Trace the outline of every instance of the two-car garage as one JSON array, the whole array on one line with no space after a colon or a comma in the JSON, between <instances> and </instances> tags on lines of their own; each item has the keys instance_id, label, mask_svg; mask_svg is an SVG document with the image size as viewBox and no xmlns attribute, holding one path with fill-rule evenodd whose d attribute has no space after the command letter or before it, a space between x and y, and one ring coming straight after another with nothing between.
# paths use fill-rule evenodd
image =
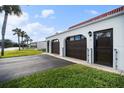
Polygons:
<instances>
[{"instance_id":1,"label":"two-car garage","mask_svg":"<svg viewBox=\"0 0 124 93\"><path fill-rule=\"evenodd\" d=\"M94 53L93 57L94 55L94 63L103 65L110 66L112 67L113 65L113 29L111 28L112 29L107 29L98 31L94 31L93 35L94 39L94 46L93 48L94 52L92 53ZM74 58L81 59L86 61L87 59L87 38L84 36L80 34L77 35L71 36L70 36L66 38L64 42L65 42L65 56ZM51 46L51 52L54 54L60 54L60 43L58 39L54 39L53 41L52 39Z\"/></svg>"},{"instance_id":2,"label":"two-car garage","mask_svg":"<svg viewBox=\"0 0 124 93\"><path fill-rule=\"evenodd\" d=\"M76 36L71 36L67 38L66 38L65 42L66 48L65 46L66 51L64 52L66 52L66 56L69 57L78 58L79 59L86 60L86 55L87 43L85 42L87 42L85 37L82 35L74 35ZM54 39L53 41L52 39L51 46L51 50L52 48L51 52L54 54L59 54L60 52L59 53L60 49L59 50L60 46L60 43L58 39Z\"/></svg>"}]
</instances>

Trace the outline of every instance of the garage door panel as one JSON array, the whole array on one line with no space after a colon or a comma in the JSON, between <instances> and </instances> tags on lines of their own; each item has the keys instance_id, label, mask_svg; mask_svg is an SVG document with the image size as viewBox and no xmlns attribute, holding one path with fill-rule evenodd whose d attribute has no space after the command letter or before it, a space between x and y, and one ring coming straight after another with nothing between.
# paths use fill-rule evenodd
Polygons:
<instances>
[{"instance_id":1,"label":"garage door panel","mask_svg":"<svg viewBox=\"0 0 124 93\"><path fill-rule=\"evenodd\" d=\"M72 57L80 59L86 60L86 39L84 37L84 39L69 41L67 38L66 43L66 56L71 57Z\"/></svg>"},{"instance_id":2,"label":"garage door panel","mask_svg":"<svg viewBox=\"0 0 124 93\"><path fill-rule=\"evenodd\" d=\"M52 53L59 54L59 41L57 40L54 41L53 39L52 44Z\"/></svg>"},{"instance_id":3,"label":"garage door panel","mask_svg":"<svg viewBox=\"0 0 124 93\"><path fill-rule=\"evenodd\" d=\"M99 50L95 51L99 54L97 56L98 60L102 60L102 62L111 61L111 56L110 58L111 53L112 52L107 50L109 49L102 49L102 52L101 49L97 49Z\"/></svg>"},{"instance_id":4,"label":"garage door panel","mask_svg":"<svg viewBox=\"0 0 124 93\"><path fill-rule=\"evenodd\" d=\"M95 57L94 55L94 61L95 63L108 66L112 66L113 64L113 36L112 31L114 30L110 29L106 29L108 30L99 31L94 33L94 53Z\"/></svg>"}]
</instances>

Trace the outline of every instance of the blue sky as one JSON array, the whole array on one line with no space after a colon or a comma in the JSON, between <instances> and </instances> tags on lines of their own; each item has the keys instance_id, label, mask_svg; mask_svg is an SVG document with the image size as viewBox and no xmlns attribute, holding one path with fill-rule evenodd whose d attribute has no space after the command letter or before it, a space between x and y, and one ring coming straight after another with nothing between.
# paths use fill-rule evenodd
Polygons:
<instances>
[{"instance_id":1,"label":"blue sky","mask_svg":"<svg viewBox=\"0 0 124 93\"><path fill-rule=\"evenodd\" d=\"M11 34L13 33L9 30L19 26L21 28L28 33L31 38L35 41L38 41L45 40L45 37L55 34L56 32L60 32L65 31L69 27L77 23L84 21L88 19L96 16L111 10L121 6L117 5L98 5L81 5L83 6L75 5L71 5L67 6L67 5L60 6L48 5L50 6L44 5L39 6L37 5L32 5L28 6L21 6L23 12L23 16L19 17L21 18L16 18L13 16L9 18L8 27L8 32L6 36L6 38L13 39L11 40L16 41L16 37ZM2 17L2 15L0 16L1 17ZM2 24L1 22L0 24ZM1 19L3 18L0 18Z\"/></svg>"},{"instance_id":2,"label":"blue sky","mask_svg":"<svg viewBox=\"0 0 124 93\"><path fill-rule=\"evenodd\" d=\"M33 5L35 6L22 6L22 10L28 12L31 16L32 22L38 21L39 22L43 24L49 25L50 26L54 26L59 30L64 30L68 28L68 27L72 25L88 19L96 16L103 13L113 9L119 7L118 5L113 5L115 6L109 5L111 6L103 5L105 6L101 5L103 6L98 5L100 6L96 5L98 6L92 5L93 6L89 5L90 6L86 5L81 5L83 6L75 5L76 6L72 5L66 6L67 5L63 6L53 6L55 5L48 6L44 5L40 6ZM54 17L53 19L51 18L45 18L47 19L41 18L39 19L38 17L37 19L33 17L37 14L39 14L40 15L42 10L44 10L45 9L51 9L55 11L55 13L56 14L50 15ZM90 11L94 11L92 10L99 12L95 14L95 13L90 12Z\"/></svg>"}]
</instances>

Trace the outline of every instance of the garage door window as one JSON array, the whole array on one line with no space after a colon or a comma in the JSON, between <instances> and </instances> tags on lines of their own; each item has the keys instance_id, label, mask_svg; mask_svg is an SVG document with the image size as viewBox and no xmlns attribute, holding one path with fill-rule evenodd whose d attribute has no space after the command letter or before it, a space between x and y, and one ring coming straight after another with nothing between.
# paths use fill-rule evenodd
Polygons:
<instances>
[{"instance_id":1,"label":"garage door window","mask_svg":"<svg viewBox=\"0 0 124 93\"><path fill-rule=\"evenodd\" d=\"M52 41L54 42L59 42L59 40L57 39L55 40Z\"/></svg>"},{"instance_id":2,"label":"garage door window","mask_svg":"<svg viewBox=\"0 0 124 93\"><path fill-rule=\"evenodd\" d=\"M86 37L82 35L81 34L81 39L86 39Z\"/></svg>"},{"instance_id":3,"label":"garage door window","mask_svg":"<svg viewBox=\"0 0 124 93\"><path fill-rule=\"evenodd\" d=\"M74 41L74 37L70 37L70 41Z\"/></svg>"},{"instance_id":4,"label":"garage door window","mask_svg":"<svg viewBox=\"0 0 124 93\"><path fill-rule=\"evenodd\" d=\"M77 35L79 36L75 36L75 40L81 40L81 35Z\"/></svg>"}]
</instances>

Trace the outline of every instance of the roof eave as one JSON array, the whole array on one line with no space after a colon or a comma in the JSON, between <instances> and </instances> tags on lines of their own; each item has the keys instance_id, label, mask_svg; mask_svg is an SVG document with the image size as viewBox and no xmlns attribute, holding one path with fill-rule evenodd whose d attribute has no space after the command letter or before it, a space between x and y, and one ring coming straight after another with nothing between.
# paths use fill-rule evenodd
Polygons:
<instances>
[{"instance_id":1,"label":"roof eave","mask_svg":"<svg viewBox=\"0 0 124 93\"><path fill-rule=\"evenodd\" d=\"M80 29L79 28L87 26L101 21L114 17L124 14L124 11L123 11L116 13L112 15L110 15L104 18L98 19L88 23L74 27L74 28L69 29L57 34L49 36L50 37L46 37L46 39L59 35L67 32L72 31L76 29Z\"/></svg>"}]
</instances>

